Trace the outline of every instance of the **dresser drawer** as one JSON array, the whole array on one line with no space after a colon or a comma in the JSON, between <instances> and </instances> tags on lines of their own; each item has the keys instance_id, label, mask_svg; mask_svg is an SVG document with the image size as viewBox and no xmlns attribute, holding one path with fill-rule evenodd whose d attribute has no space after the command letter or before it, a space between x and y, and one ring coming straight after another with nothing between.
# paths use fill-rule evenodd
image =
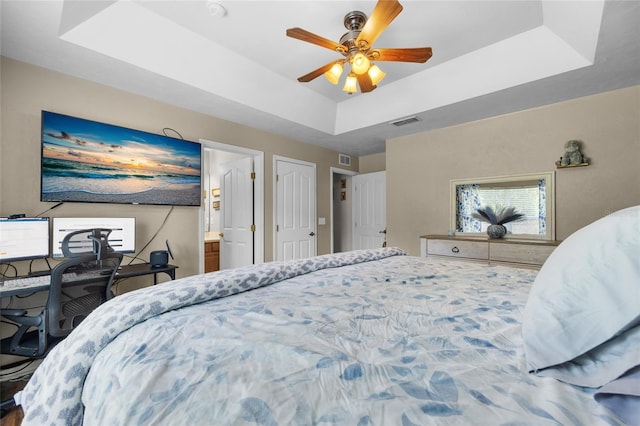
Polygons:
<instances>
[{"instance_id":1,"label":"dresser drawer","mask_svg":"<svg viewBox=\"0 0 640 426\"><path fill-rule=\"evenodd\" d=\"M464 258L484 260L488 260L489 249L488 248L488 243L483 241L455 241L449 240L427 239L427 255L436 255L443 256Z\"/></svg>"},{"instance_id":2,"label":"dresser drawer","mask_svg":"<svg viewBox=\"0 0 640 426\"><path fill-rule=\"evenodd\" d=\"M437 235L422 235L420 239L420 250L421 256L443 256L447 257L481 261L499 264L507 264L511 266L526 268L540 268L552 252L562 242L555 240L534 240L461 238L457 236Z\"/></svg>"},{"instance_id":3,"label":"dresser drawer","mask_svg":"<svg viewBox=\"0 0 640 426\"><path fill-rule=\"evenodd\" d=\"M538 265L542 265L556 247L555 245L517 244L506 244L491 244L489 260L492 261L497 261Z\"/></svg>"}]
</instances>

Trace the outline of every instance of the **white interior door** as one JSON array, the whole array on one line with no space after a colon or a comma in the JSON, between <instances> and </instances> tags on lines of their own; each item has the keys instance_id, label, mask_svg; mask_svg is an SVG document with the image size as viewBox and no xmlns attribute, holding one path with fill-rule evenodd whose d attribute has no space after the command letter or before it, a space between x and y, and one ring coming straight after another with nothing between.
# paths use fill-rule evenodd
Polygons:
<instances>
[{"instance_id":1,"label":"white interior door","mask_svg":"<svg viewBox=\"0 0 640 426\"><path fill-rule=\"evenodd\" d=\"M220 269L227 269L254 264L254 221L253 214L254 192L252 175L253 169L253 157L248 157L222 164L220 180L221 188L220 192L221 226L220 251Z\"/></svg>"},{"instance_id":2,"label":"white interior door","mask_svg":"<svg viewBox=\"0 0 640 426\"><path fill-rule=\"evenodd\" d=\"M276 178L275 193L276 225L275 239L276 253L276 260L288 260L312 257L316 255L316 181L315 164L286 159L275 159Z\"/></svg>"},{"instance_id":3,"label":"white interior door","mask_svg":"<svg viewBox=\"0 0 640 426\"><path fill-rule=\"evenodd\" d=\"M352 177L353 195L353 224L352 222L353 236L352 241L354 250L361 249L365 249L378 248L382 247L386 240L386 171L357 175Z\"/></svg>"}]
</instances>

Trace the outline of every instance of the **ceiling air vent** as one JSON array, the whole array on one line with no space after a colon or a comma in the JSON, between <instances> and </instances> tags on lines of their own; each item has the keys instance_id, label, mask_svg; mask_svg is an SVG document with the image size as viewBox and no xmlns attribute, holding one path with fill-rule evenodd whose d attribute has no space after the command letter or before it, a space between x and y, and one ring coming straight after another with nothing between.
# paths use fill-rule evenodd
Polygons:
<instances>
[{"instance_id":1,"label":"ceiling air vent","mask_svg":"<svg viewBox=\"0 0 640 426\"><path fill-rule=\"evenodd\" d=\"M413 123L420 121L421 121L418 117L414 116L413 116L401 119L391 122L391 124L398 127Z\"/></svg>"},{"instance_id":2,"label":"ceiling air vent","mask_svg":"<svg viewBox=\"0 0 640 426\"><path fill-rule=\"evenodd\" d=\"M340 153L339 156L339 164L342 165L347 166L351 166L351 156L344 154Z\"/></svg>"}]
</instances>

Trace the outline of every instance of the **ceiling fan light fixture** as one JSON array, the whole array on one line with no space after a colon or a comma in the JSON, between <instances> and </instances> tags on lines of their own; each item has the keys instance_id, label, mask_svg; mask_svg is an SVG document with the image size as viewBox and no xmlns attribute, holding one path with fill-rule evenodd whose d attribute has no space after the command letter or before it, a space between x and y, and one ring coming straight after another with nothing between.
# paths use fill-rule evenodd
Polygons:
<instances>
[{"instance_id":1,"label":"ceiling fan light fixture","mask_svg":"<svg viewBox=\"0 0 640 426\"><path fill-rule=\"evenodd\" d=\"M372 64L368 71L368 74L371 79L371 81L372 85L376 86L386 75L386 73L381 70L377 65L373 64Z\"/></svg>"},{"instance_id":2,"label":"ceiling fan light fixture","mask_svg":"<svg viewBox=\"0 0 640 426\"><path fill-rule=\"evenodd\" d=\"M324 74L328 81L335 85L338 84L339 79L341 76L343 71L343 67L341 63L337 62L327 71Z\"/></svg>"},{"instance_id":3,"label":"ceiling fan light fixture","mask_svg":"<svg viewBox=\"0 0 640 426\"><path fill-rule=\"evenodd\" d=\"M344 16L344 24L348 31L336 42L298 27L289 28L285 31L287 36L325 48L342 55L345 59L334 60L298 78L299 83L307 83L323 74L331 83L336 84L341 75L336 71L331 71L338 62L344 69L347 63L351 68L342 91L352 94L357 92L368 93L375 89L386 74L371 62L377 61L424 63L432 57L432 49L428 47L404 48L373 48L374 44L381 34L403 9L398 0L377 0L369 19L363 12L353 11Z\"/></svg>"},{"instance_id":4,"label":"ceiling fan light fixture","mask_svg":"<svg viewBox=\"0 0 640 426\"><path fill-rule=\"evenodd\" d=\"M359 52L354 55L352 62L352 71L355 73L360 75L365 73L369 70L370 64L369 59L361 52Z\"/></svg>"},{"instance_id":5,"label":"ceiling fan light fixture","mask_svg":"<svg viewBox=\"0 0 640 426\"><path fill-rule=\"evenodd\" d=\"M355 93L357 90L357 79L356 75L352 72L347 76L345 83L345 84L342 90L351 94Z\"/></svg>"}]
</instances>

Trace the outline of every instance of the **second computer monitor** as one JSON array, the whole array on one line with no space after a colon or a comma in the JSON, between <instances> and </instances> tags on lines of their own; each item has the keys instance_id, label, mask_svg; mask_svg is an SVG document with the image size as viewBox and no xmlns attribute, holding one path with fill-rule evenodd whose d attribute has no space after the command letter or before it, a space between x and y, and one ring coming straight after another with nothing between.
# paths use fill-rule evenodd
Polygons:
<instances>
[{"instance_id":1,"label":"second computer monitor","mask_svg":"<svg viewBox=\"0 0 640 426\"><path fill-rule=\"evenodd\" d=\"M63 239L68 233L84 229L103 228L112 230L109 236L109 244L116 252L125 253L135 253L135 218L80 218L76 217L70 218L65 218L53 217L52 234L52 257L63 257L61 246Z\"/></svg>"}]
</instances>

